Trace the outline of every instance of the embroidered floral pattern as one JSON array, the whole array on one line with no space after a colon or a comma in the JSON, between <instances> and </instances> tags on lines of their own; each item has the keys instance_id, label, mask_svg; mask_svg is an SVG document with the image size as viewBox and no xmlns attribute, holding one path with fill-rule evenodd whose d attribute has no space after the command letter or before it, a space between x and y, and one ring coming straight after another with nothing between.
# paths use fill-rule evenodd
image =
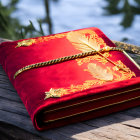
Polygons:
<instances>
[{"instance_id":1,"label":"embroidered floral pattern","mask_svg":"<svg viewBox=\"0 0 140 140\"><path fill-rule=\"evenodd\" d=\"M71 85L68 89L68 91L72 93L85 90L90 88L94 85L101 85L106 82L102 80L87 80L81 85Z\"/></svg>"},{"instance_id":2,"label":"embroidered floral pattern","mask_svg":"<svg viewBox=\"0 0 140 140\"><path fill-rule=\"evenodd\" d=\"M69 87L65 89L65 88L56 89L55 92L54 92L51 88L49 92L45 92L46 94L45 100L46 99L53 97L61 97L65 95L81 91L91 88L95 85L102 85L109 81L107 81L96 79L94 80L86 80L83 84L79 85L73 85L73 84ZM116 66L112 67L106 67L108 71L112 74L114 78L113 79L114 83L116 81L120 81L130 79L133 77L136 77L135 73L133 72L125 65L119 60L120 61L115 62L120 65L124 68L125 68L130 72L126 72L121 70L116 69ZM90 73L91 72L87 69L83 70L86 71Z\"/></svg>"},{"instance_id":3,"label":"embroidered floral pattern","mask_svg":"<svg viewBox=\"0 0 140 140\"><path fill-rule=\"evenodd\" d=\"M37 38L36 41L38 43L47 41L58 38L62 38L66 36L66 33L61 33L63 34L57 34L49 36L41 37Z\"/></svg>"},{"instance_id":4,"label":"embroidered floral pattern","mask_svg":"<svg viewBox=\"0 0 140 140\"><path fill-rule=\"evenodd\" d=\"M51 88L49 91L45 92L45 96L44 100L48 99L49 98L55 98L62 97L62 96L70 94L76 92L85 90L90 88L94 85L101 85L106 82L101 80L100 81L98 80L88 80L86 81L81 85L72 85L66 89L64 88L55 89Z\"/></svg>"},{"instance_id":5,"label":"embroidered floral pattern","mask_svg":"<svg viewBox=\"0 0 140 140\"><path fill-rule=\"evenodd\" d=\"M97 54L93 56L90 56L83 58L76 59L78 65L80 66L85 63L88 63L92 60L98 60L96 61L100 62L105 65L108 61L104 58L101 56ZM113 56L107 52L106 52L102 54L107 58Z\"/></svg>"},{"instance_id":6,"label":"embroidered floral pattern","mask_svg":"<svg viewBox=\"0 0 140 140\"><path fill-rule=\"evenodd\" d=\"M26 47L31 45L35 43L38 43L48 41L52 39L58 38L62 38L65 37L66 33L62 33L64 34L58 34L49 36L41 37L34 39L23 40L23 41L17 43L17 46L15 48L21 47L25 47L26 45Z\"/></svg>"},{"instance_id":7,"label":"embroidered floral pattern","mask_svg":"<svg viewBox=\"0 0 140 140\"><path fill-rule=\"evenodd\" d=\"M119 60L120 61L118 61L115 63L120 65L128 71L129 72L127 72L120 70L117 69L116 66L113 67L111 72L115 75L115 79L113 80L118 81L120 81L128 79L131 79L132 77L136 77L135 73L132 71L125 65Z\"/></svg>"},{"instance_id":8,"label":"embroidered floral pattern","mask_svg":"<svg viewBox=\"0 0 140 140\"><path fill-rule=\"evenodd\" d=\"M96 79L89 69L84 69L85 72L86 70L89 74L93 75L93 79L91 80L86 80L83 84L77 85L70 85L70 87L66 88L60 88L64 90L59 90L59 92L58 93L56 88L56 92L52 92L50 93L54 93L54 95L51 94L52 96L48 95L50 96L45 97L45 99L49 98L54 97L55 94L60 95L58 96L61 97L65 95L81 91L91 88L95 85L101 85L111 81L100 80L102 79ZM112 81L120 81L130 79L135 76L136 76L134 72L133 72L125 65L120 60L116 62L115 63L115 64L120 66L126 70L127 71L124 71L120 69L116 66L107 66L105 67L108 73L112 74L113 76ZM111 58L112 56L113 55L108 52L106 52L101 54L105 57L100 56L102 55L97 54L93 56L89 56L84 58L76 59L77 64L80 66L86 63L92 63L93 61L101 63L103 66L108 63L110 63L103 57L109 58L109 57ZM97 43L91 42L99 48L105 48L107 46L103 39L99 37L98 36L94 31L90 30L79 30L80 33L85 35L84 38L86 37L86 42L87 40L87 38L91 35L92 39L94 36L94 41ZM86 49L82 46L81 47L77 46L78 43L76 43L75 48L80 50L80 51L85 52L88 50ZM68 38L70 41L74 40L74 39L71 34ZM80 43L79 44L83 45L84 44ZM49 92L44 92L47 93ZM72 36L72 40L71 38ZM82 37L81 39L83 39Z\"/></svg>"}]
</instances>

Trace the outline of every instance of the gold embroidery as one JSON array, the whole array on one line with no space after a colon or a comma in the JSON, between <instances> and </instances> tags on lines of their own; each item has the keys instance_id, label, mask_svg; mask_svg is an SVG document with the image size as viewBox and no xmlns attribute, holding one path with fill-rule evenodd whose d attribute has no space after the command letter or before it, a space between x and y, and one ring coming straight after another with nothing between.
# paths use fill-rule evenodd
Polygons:
<instances>
[{"instance_id":1,"label":"gold embroidery","mask_svg":"<svg viewBox=\"0 0 140 140\"><path fill-rule=\"evenodd\" d=\"M90 88L94 85L101 85L106 82L102 80L87 80L81 85L71 85L68 89L68 91L72 93L85 90Z\"/></svg>"},{"instance_id":2,"label":"gold embroidery","mask_svg":"<svg viewBox=\"0 0 140 140\"><path fill-rule=\"evenodd\" d=\"M79 66L85 63L88 63L92 60L98 60L96 61L100 62L105 65L105 64L109 62L104 58L101 56L97 54L93 56L89 56L84 58L80 58L76 59L77 63ZM107 58L113 56L107 52L106 52L102 54L105 55L103 56Z\"/></svg>"},{"instance_id":3,"label":"gold embroidery","mask_svg":"<svg viewBox=\"0 0 140 140\"><path fill-rule=\"evenodd\" d=\"M93 63L89 63L88 66L88 70L94 78L101 80L108 81L112 81L113 79L113 74L109 72L108 71L106 67L106 69L98 65Z\"/></svg>"},{"instance_id":4,"label":"gold embroidery","mask_svg":"<svg viewBox=\"0 0 140 140\"><path fill-rule=\"evenodd\" d=\"M49 99L47 98L52 98L61 97L65 95L80 91L82 91L90 88L94 85L101 85L106 82L102 80L88 80L86 81L81 85L72 85L66 89L64 88L55 89L51 88L50 91L46 92L45 91L45 96L44 100Z\"/></svg>"},{"instance_id":5,"label":"gold embroidery","mask_svg":"<svg viewBox=\"0 0 140 140\"><path fill-rule=\"evenodd\" d=\"M115 76L115 80L114 78L115 81L120 81L128 79L131 79L132 77L136 77L135 73L132 71L124 64L119 60L120 61L115 62L119 65L122 65L120 66L126 69L127 69L128 72L126 72L119 70L118 72L118 69L116 69L115 65L112 69L115 71L112 71Z\"/></svg>"},{"instance_id":6,"label":"gold embroidery","mask_svg":"<svg viewBox=\"0 0 140 140\"><path fill-rule=\"evenodd\" d=\"M102 47L105 47L106 45L103 40L102 38L98 37L98 36L93 30L85 29L86 30L72 31L67 34L67 38L75 47L77 49L83 52L86 52L94 50L99 51L102 44Z\"/></svg>"},{"instance_id":7,"label":"gold embroidery","mask_svg":"<svg viewBox=\"0 0 140 140\"><path fill-rule=\"evenodd\" d=\"M57 34L49 36L41 37L34 39L23 40L23 41L17 43L17 46L15 48L21 47L24 46L29 46L35 43L43 42L48 41L52 39L58 38L62 38L66 36L65 34L67 33L62 33L64 34Z\"/></svg>"},{"instance_id":8,"label":"gold embroidery","mask_svg":"<svg viewBox=\"0 0 140 140\"><path fill-rule=\"evenodd\" d=\"M45 92L45 96L44 100L50 98L54 97L52 98L55 98L60 97L68 92L66 92L67 90L63 88L55 89L51 88L48 92Z\"/></svg>"},{"instance_id":9,"label":"gold embroidery","mask_svg":"<svg viewBox=\"0 0 140 140\"><path fill-rule=\"evenodd\" d=\"M133 77L136 77L135 73L132 71L125 65L124 65L120 60L115 63L122 66L120 67L122 67L126 69L127 69L128 72L123 72L125 71L120 70L115 66L111 68L112 67L107 67L108 71L110 71L110 74L111 72L114 76L114 81L120 81L130 79Z\"/></svg>"},{"instance_id":10,"label":"gold embroidery","mask_svg":"<svg viewBox=\"0 0 140 140\"><path fill-rule=\"evenodd\" d=\"M72 31L68 33L67 34L67 38L73 45L74 47L75 45L75 48L83 52L87 52L90 51L95 50L97 51L97 55L98 54L108 61L109 62L118 67L119 69L127 72L127 70L119 65L118 65L110 59L106 57L99 51L101 47L101 46L107 51L111 50L110 49L110 47L105 44L103 39L96 34L93 30L85 29L86 30Z\"/></svg>"},{"instance_id":11,"label":"gold embroidery","mask_svg":"<svg viewBox=\"0 0 140 140\"><path fill-rule=\"evenodd\" d=\"M47 41L58 38L62 38L66 36L66 33L61 33L63 34L57 34L49 36L41 37L37 38L36 41L37 42L43 42Z\"/></svg>"},{"instance_id":12,"label":"gold embroidery","mask_svg":"<svg viewBox=\"0 0 140 140\"><path fill-rule=\"evenodd\" d=\"M119 60L118 62L114 62L112 63L116 66L112 67L107 66L105 71L103 70L105 74L103 74L106 78L97 78L97 76L95 76L95 72L96 71L92 72L93 70L92 69L84 70L91 73L95 79L93 80L88 80L83 83L84 84L76 85L70 85L70 87L66 88L67 89L62 88L63 90L60 94L59 92L59 97L61 97L64 95L73 93L85 90L91 88L95 85L101 85L107 82L112 81L119 81L123 80L130 79L134 76L135 76L135 73L133 72L127 67ZM69 32L67 35L67 39L69 39L76 48L77 49L83 52L92 51L93 49L97 51L101 48L99 47L102 46L104 51L109 51L113 48L111 48L107 46L106 45L102 39L103 38L98 37L98 36L94 31L90 30L82 30L75 33L74 35L73 32ZM80 66L85 63L91 64L89 63L91 60L95 60L102 63L104 65L109 62L111 61L107 58L113 56L108 52L106 52L102 54L103 55L97 54L93 56L90 56L83 58L76 59L78 65ZM100 75L98 75L98 77L102 76ZM80 41L83 40L85 41ZM110 80L105 80L108 79ZM80 35L80 39L79 37ZM77 40L78 38L78 42Z\"/></svg>"},{"instance_id":13,"label":"gold embroidery","mask_svg":"<svg viewBox=\"0 0 140 140\"><path fill-rule=\"evenodd\" d=\"M14 48L17 48L23 46L29 46L33 44L34 42L35 44L35 39L30 39L28 40L24 40L20 42L18 42L16 47Z\"/></svg>"},{"instance_id":14,"label":"gold embroidery","mask_svg":"<svg viewBox=\"0 0 140 140\"><path fill-rule=\"evenodd\" d=\"M61 90L58 89L59 92L54 92L58 94L59 96L56 97L61 97L65 95L81 91L91 88L95 85L102 85L110 81L100 80L102 79L98 80L100 79L96 79L94 80L86 80L83 84L77 85L73 85L73 84L69 87L65 89L66 88L60 88ZM136 77L135 73L133 72L125 65L120 61L120 60L116 62L117 64L122 66L122 67L127 69L129 72L130 73L126 72L125 72L121 70L116 70L114 65L113 69L112 67L106 67L106 68L110 75L111 73L113 77L112 78L114 79L110 79L113 81L111 82L126 80L131 79L133 76ZM90 72L88 71L90 70L86 69L83 71L87 71ZM55 96L50 96L53 97ZM46 97L45 99L47 99Z\"/></svg>"}]
</instances>

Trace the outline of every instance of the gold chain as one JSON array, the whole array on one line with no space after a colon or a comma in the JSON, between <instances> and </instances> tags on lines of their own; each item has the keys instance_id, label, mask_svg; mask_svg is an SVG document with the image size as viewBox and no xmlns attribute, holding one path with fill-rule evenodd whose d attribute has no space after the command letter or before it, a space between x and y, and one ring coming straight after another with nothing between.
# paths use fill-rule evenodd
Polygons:
<instances>
[{"instance_id":1,"label":"gold chain","mask_svg":"<svg viewBox=\"0 0 140 140\"><path fill-rule=\"evenodd\" d=\"M25 71L35 68L44 67L42 66L47 66L63 62L76 59L78 58L82 58L88 56L90 56L96 54L100 52L115 51L119 51L123 52L123 50L119 48L113 47L108 47L108 46L104 48L99 50L99 52L95 51L86 52L82 53L69 56L63 57L56 59L44 62L37 63L29 65L26 66L18 70L14 75L14 79L20 74ZM113 64L115 64L114 62Z\"/></svg>"}]
</instances>

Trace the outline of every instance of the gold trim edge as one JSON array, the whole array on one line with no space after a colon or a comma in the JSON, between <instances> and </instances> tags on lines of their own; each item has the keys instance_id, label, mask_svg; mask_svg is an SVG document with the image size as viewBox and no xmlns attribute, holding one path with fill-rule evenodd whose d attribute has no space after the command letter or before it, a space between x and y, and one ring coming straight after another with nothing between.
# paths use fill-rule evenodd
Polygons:
<instances>
[{"instance_id":1,"label":"gold trim edge","mask_svg":"<svg viewBox=\"0 0 140 140\"><path fill-rule=\"evenodd\" d=\"M57 110L58 112L58 110L67 108L78 105L90 102L95 101L97 101L101 99L105 99L111 97L112 97L122 94L129 92L134 91L140 90L140 88L137 88L133 89L121 92L107 96L102 97L98 98L85 101L74 104L67 106L62 107L51 110L43 112L43 114L44 114L55 111Z\"/></svg>"},{"instance_id":2,"label":"gold trim edge","mask_svg":"<svg viewBox=\"0 0 140 140\"><path fill-rule=\"evenodd\" d=\"M52 120L44 121L44 123L48 123L52 122L63 119L67 118L78 115L82 114L96 110L100 109L111 106L116 105L130 101L140 98L140 96L138 96L127 100L125 100L111 104L110 104L96 108L85 111L74 114L63 117Z\"/></svg>"}]
</instances>

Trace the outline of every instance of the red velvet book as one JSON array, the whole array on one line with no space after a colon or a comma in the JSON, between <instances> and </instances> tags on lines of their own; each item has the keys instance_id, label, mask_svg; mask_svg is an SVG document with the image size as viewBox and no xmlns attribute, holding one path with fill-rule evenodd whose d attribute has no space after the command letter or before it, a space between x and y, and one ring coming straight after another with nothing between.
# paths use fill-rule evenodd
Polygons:
<instances>
[{"instance_id":1,"label":"red velvet book","mask_svg":"<svg viewBox=\"0 0 140 140\"><path fill-rule=\"evenodd\" d=\"M140 70L138 65L122 50L117 48L105 34L97 28L92 27L53 35L10 42L4 42L0 44L0 63L7 74L14 87L17 91L25 106L32 120L33 124L37 130L43 130L62 126L68 124L86 120L105 115L139 105L140 105Z\"/></svg>"}]
</instances>

